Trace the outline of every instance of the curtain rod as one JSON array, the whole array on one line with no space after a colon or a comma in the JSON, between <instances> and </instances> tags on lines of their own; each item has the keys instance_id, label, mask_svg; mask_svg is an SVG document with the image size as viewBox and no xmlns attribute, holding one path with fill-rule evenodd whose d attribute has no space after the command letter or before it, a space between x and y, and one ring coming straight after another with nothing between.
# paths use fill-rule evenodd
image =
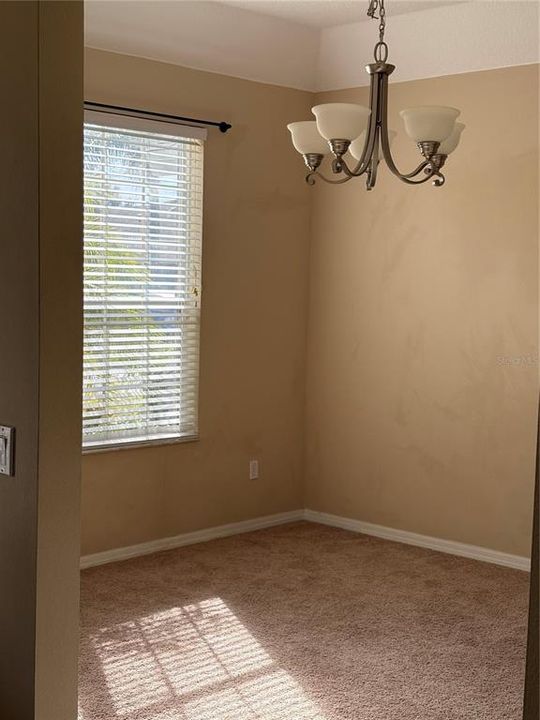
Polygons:
<instances>
[{"instance_id":1,"label":"curtain rod","mask_svg":"<svg viewBox=\"0 0 540 720\"><path fill-rule=\"evenodd\" d=\"M170 122L218 127L222 133L226 133L233 126L225 121L213 121L187 117L166 114L157 112L121 106L111 105L88 101L84 101L84 109L111 112L120 112L127 115L159 119Z\"/></svg>"}]
</instances>

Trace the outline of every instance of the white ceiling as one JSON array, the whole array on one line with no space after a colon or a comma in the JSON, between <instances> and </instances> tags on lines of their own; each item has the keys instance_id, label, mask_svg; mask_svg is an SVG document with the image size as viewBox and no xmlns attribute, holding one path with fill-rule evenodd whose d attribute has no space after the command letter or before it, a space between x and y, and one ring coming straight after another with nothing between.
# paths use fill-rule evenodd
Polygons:
<instances>
[{"instance_id":1,"label":"white ceiling","mask_svg":"<svg viewBox=\"0 0 540 720\"><path fill-rule=\"evenodd\" d=\"M313 91L337 89L367 84L368 78L362 69L372 59L372 49L378 35L376 22L366 17L367 0L197 0L85 0L85 33L88 46L256 81ZM388 17L387 36L390 47L390 61L398 65L392 80L399 81L539 62L539 0L469 0L440 2L436 0L389 0L387 4Z\"/></svg>"},{"instance_id":2,"label":"white ceiling","mask_svg":"<svg viewBox=\"0 0 540 720\"><path fill-rule=\"evenodd\" d=\"M315 85L320 33L317 29L234 7L218 2L175 0L171 2L160 0L85 0L85 40L87 46L153 59L202 70L268 83L310 90Z\"/></svg>"},{"instance_id":3,"label":"white ceiling","mask_svg":"<svg viewBox=\"0 0 540 720\"><path fill-rule=\"evenodd\" d=\"M368 3L364 0L221 0L227 5L271 16L317 28L322 28L368 20L367 11ZM386 9L388 17L400 14L467 1L468 0L390 0Z\"/></svg>"}]
</instances>

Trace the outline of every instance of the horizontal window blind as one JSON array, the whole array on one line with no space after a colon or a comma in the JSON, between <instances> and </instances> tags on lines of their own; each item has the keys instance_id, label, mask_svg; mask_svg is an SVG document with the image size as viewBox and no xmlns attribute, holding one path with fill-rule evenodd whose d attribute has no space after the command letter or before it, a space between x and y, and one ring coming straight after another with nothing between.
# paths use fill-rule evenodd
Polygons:
<instances>
[{"instance_id":1,"label":"horizontal window blind","mask_svg":"<svg viewBox=\"0 0 540 720\"><path fill-rule=\"evenodd\" d=\"M124 118L120 127L111 127L110 116L106 126L87 121L84 133L84 348L83 371L83 447L88 448L196 436L198 431L198 395L203 169L203 144L201 140L126 128Z\"/></svg>"}]
</instances>

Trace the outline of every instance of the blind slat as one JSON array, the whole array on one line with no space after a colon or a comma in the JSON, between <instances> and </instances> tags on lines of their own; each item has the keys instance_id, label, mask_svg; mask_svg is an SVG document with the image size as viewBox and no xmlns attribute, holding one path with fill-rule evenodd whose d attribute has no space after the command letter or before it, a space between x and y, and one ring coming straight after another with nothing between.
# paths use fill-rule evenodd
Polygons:
<instances>
[{"instance_id":1,"label":"blind slat","mask_svg":"<svg viewBox=\"0 0 540 720\"><path fill-rule=\"evenodd\" d=\"M88 447L197 436L202 223L203 141L132 129L86 124L84 141L85 194L84 201L84 357L83 380L83 446Z\"/></svg>"}]
</instances>

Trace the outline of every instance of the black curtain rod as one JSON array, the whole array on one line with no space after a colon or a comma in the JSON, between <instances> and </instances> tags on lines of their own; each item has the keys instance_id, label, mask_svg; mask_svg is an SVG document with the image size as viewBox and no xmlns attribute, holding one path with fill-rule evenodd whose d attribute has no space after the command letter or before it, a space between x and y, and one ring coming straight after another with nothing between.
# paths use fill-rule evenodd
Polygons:
<instances>
[{"instance_id":1,"label":"black curtain rod","mask_svg":"<svg viewBox=\"0 0 540 720\"><path fill-rule=\"evenodd\" d=\"M127 114L146 116L171 122L181 122L191 124L195 123L198 125L218 127L222 133L226 133L233 125L223 121L220 122L180 116L172 115L128 107L111 105L89 101L85 101L84 104L85 109L101 111L118 111Z\"/></svg>"}]
</instances>

